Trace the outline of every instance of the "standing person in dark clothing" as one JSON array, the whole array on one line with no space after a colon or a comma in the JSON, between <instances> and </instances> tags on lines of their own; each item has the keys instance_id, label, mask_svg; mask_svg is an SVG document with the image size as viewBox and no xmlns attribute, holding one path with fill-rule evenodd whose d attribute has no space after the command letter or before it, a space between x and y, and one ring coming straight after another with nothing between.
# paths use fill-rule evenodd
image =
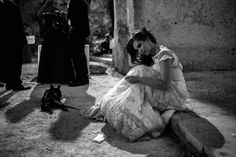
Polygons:
<instances>
[{"instance_id":1,"label":"standing person in dark clothing","mask_svg":"<svg viewBox=\"0 0 236 157\"><path fill-rule=\"evenodd\" d=\"M88 15L88 5L90 4L90 0L70 0L68 11L68 22L70 26L69 39L69 49L73 66L75 75L73 80L67 85L72 86L78 86L85 85L89 83L88 71L87 64L86 56L84 51L84 47L86 40L86 36L87 38L90 34L89 22Z\"/></svg>"},{"instance_id":2,"label":"standing person in dark clothing","mask_svg":"<svg viewBox=\"0 0 236 157\"><path fill-rule=\"evenodd\" d=\"M54 5L54 0L45 0L43 7L39 11L38 15L40 19L41 25L40 34L43 39L39 65L38 76L38 83L57 83L66 84L72 79L73 72L71 64L68 53L68 27L66 14L58 9Z\"/></svg>"},{"instance_id":3,"label":"standing person in dark clothing","mask_svg":"<svg viewBox=\"0 0 236 157\"><path fill-rule=\"evenodd\" d=\"M22 62L22 56L24 44L26 44L26 37L24 33L23 24L18 4L20 3L20 0L1 0L1 25L1 57L4 57L0 60L4 62L1 68L4 71L0 73L3 77L4 75L3 80L6 84L6 90L10 90L17 91L29 89L31 87L24 87L21 83L23 82L20 78L21 74Z\"/></svg>"},{"instance_id":4,"label":"standing person in dark clothing","mask_svg":"<svg viewBox=\"0 0 236 157\"><path fill-rule=\"evenodd\" d=\"M6 55L2 52L4 52L4 35L3 37L4 29L4 25L2 21L4 21L5 16L4 15L4 4L3 0L0 0L0 22L1 20L0 27L0 73L1 71L0 80L0 87L4 87L4 84L2 84L6 81L5 70L6 70L4 61L5 61L5 56L3 55Z\"/></svg>"}]
</instances>

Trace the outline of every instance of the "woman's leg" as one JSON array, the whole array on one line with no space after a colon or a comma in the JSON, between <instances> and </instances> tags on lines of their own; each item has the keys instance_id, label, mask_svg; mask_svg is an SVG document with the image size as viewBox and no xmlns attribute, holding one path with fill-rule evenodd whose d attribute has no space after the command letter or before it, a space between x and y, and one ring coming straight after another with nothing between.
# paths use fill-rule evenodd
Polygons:
<instances>
[{"instance_id":1,"label":"woman's leg","mask_svg":"<svg viewBox=\"0 0 236 157\"><path fill-rule=\"evenodd\" d=\"M135 140L143 135L147 132L154 130L153 133L162 128L162 120L159 113L155 113L148 101L145 100L145 90L144 85L140 84L131 84L123 78L106 94L104 96L100 103L96 105L89 109L86 113L88 115L87 117L93 118L100 117L101 115L105 117L109 124L120 133L127 138L131 140ZM143 77L148 77L152 75L153 70L149 67L141 65L135 67L129 71L127 75L137 75Z\"/></svg>"}]
</instances>

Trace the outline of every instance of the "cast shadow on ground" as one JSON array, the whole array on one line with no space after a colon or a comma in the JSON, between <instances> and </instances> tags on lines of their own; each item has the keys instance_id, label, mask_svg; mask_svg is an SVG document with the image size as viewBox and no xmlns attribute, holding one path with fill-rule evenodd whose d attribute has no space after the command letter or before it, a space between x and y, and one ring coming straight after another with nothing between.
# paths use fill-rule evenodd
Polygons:
<instances>
[{"instance_id":1,"label":"cast shadow on ground","mask_svg":"<svg viewBox=\"0 0 236 157\"><path fill-rule=\"evenodd\" d=\"M81 132L91 121L82 117L79 110L71 109L69 109L69 112L61 112L58 119L55 123L50 126L49 132L53 140L60 141L75 141L81 134ZM87 106L94 105L95 103L95 97L92 96L87 93L88 86L82 86L78 93L73 96L69 96L71 95L66 96L68 99L65 104L66 105L70 105L68 106L79 108L77 109L82 109L86 107Z\"/></svg>"},{"instance_id":2,"label":"cast shadow on ground","mask_svg":"<svg viewBox=\"0 0 236 157\"><path fill-rule=\"evenodd\" d=\"M7 120L8 120L12 123L16 123L19 122L25 117L31 113L36 109L34 108L39 108L39 106L38 102L29 100L26 100L18 104L12 108L8 110L7 110L5 114L6 114Z\"/></svg>"},{"instance_id":3,"label":"cast shadow on ground","mask_svg":"<svg viewBox=\"0 0 236 157\"><path fill-rule=\"evenodd\" d=\"M235 105L236 101L235 96L236 98L236 82L235 84L236 75L232 73L216 72L211 72L210 74L206 73L204 76L204 74L200 75L187 75L186 78L187 88L189 93L189 97L193 99L195 99L201 102L206 104L211 103L209 104L214 105L226 111L227 115L232 114L236 115L236 109Z\"/></svg>"},{"instance_id":4,"label":"cast shadow on ground","mask_svg":"<svg viewBox=\"0 0 236 157\"><path fill-rule=\"evenodd\" d=\"M156 139L152 139L140 140L133 142L128 141L128 140L121 135L117 133L116 132L107 122L106 125L102 128L103 129L100 131L104 133L106 137L105 141L111 145L118 148L119 149L129 152L133 154L146 154L152 156L152 155L157 156L172 156L179 155L181 154L173 154L174 151L172 150L177 150L182 153L181 155L187 153L185 148L183 144L182 145L176 136L169 127L168 127L162 135Z\"/></svg>"},{"instance_id":5,"label":"cast shadow on ground","mask_svg":"<svg viewBox=\"0 0 236 157\"><path fill-rule=\"evenodd\" d=\"M7 120L12 123L16 123L20 121L29 114L33 112L35 109L40 107L40 99L34 96L35 95L34 92L36 91L36 87L31 94L29 100L26 100L22 102L7 110L5 113Z\"/></svg>"},{"instance_id":6,"label":"cast shadow on ground","mask_svg":"<svg viewBox=\"0 0 236 157\"><path fill-rule=\"evenodd\" d=\"M6 90L2 91L0 93L0 110L1 110L10 104L11 103L6 102L7 100L11 98L14 94L14 92Z\"/></svg>"}]
</instances>

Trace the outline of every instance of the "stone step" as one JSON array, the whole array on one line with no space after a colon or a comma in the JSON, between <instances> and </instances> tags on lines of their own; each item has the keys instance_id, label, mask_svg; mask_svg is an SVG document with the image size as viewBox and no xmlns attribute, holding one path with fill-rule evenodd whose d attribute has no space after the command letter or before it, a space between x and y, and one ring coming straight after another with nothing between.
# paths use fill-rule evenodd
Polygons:
<instances>
[{"instance_id":1,"label":"stone step","mask_svg":"<svg viewBox=\"0 0 236 157\"><path fill-rule=\"evenodd\" d=\"M186 146L186 147L192 151L196 151L202 155L203 156L207 156L211 157L220 156L215 153L216 149L222 148L225 142L225 140L223 136L217 128L206 119L199 116L195 113L192 111L188 111L184 112L175 112L170 121L171 127L175 133L179 138Z\"/></svg>"},{"instance_id":2,"label":"stone step","mask_svg":"<svg viewBox=\"0 0 236 157\"><path fill-rule=\"evenodd\" d=\"M112 57L104 57L90 56L90 61L100 62L111 66L113 65L112 61Z\"/></svg>"},{"instance_id":3,"label":"stone step","mask_svg":"<svg viewBox=\"0 0 236 157\"><path fill-rule=\"evenodd\" d=\"M108 58L112 58L112 54L103 54L102 57Z\"/></svg>"}]
</instances>

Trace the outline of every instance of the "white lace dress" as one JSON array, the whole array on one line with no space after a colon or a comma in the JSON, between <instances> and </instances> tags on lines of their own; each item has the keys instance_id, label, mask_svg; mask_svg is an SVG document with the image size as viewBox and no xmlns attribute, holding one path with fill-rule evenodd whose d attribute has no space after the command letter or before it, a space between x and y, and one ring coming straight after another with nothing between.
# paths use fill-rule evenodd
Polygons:
<instances>
[{"instance_id":1,"label":"white lace dress","mask_svg":"<svg viewBox=\"0 0 236 157\"><path fill-rule=\"evenodd\" d=\"M130 140L133 141L145 134L145 133L150 132L155 133L155 135L159 136L168 122L170 117L172 116L173 112L167 112L167 116L165 116L165 121L160 113L169 110L180 110L185 108L185 101L187 98L187 92L184 80L180 81L172 81L171 87L168 91L164 91L156 89L150 87L139 83L131 84L123 78L107 93L104 96L100 103L96 105L89 109L86 113L87 117L96 118L102 116L106 119L109 124L119 133ZM171 55L163 55L160 59L157 54L155 58L155 64L153 67L149 67L142 65L136 66L129 71L126 75L137 75L142 77L151 78L160 78L160 74L158 70L159 62L166 59L170 58L174 58L173 64L173 68L180 68L178 59L174 53L170 51L169 54ZM161 50L159 54L162 52Z\"/></svg>"}]
</instances>

